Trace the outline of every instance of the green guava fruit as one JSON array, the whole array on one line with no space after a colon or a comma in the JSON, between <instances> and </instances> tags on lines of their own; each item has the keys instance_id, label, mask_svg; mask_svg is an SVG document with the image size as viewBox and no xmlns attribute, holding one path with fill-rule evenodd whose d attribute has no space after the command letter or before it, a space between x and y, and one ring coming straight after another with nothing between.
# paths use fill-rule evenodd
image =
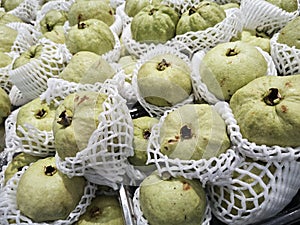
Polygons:
<instances>
[{"instance_id":1,"label":"green guava fruit","mask_svg":"<svg viewBox=\"0 0 300 225\"><path fill-rule=\"evenodd\" d=\"M63 26L68 19L68 14L67 12L62 10L58 10L52 9L53 10L49 10L41 20L39 23L40 25L40 29L43 34L47 32L49 32L53 30L55 26Z\"/></svg>"},{"instance_id":2,"label":"green guava fruit","mask_svg":"<svg viewBox=\"0 0 300 225\"><path fill-rule=\"evenodd\" d=\"M104 1L95 0L91 0L89 1L75 1L71 6L68 13L68 19L70 26L72 26L76 25L81 22L90 19L97 19L102 21L109 26L111 26L115 21L115 14L114 10L110 5L108 2Z\"/></svg>"},{"instance_id":3,"label":"green guava fruit","mask_svg":"<svg viewBox=\"0 0 300 225\"><path fill-rule=\"evenodd\" d=\"M158 106L172 106L188 98L191 93L192 93L191 70L188 65L184 60L173 54L169 53L166 53L155 56L147 61L139 68L137 76L137 81L140 94L148 103Z\"/></svg>"},{"instance_id":4,"label":"green guava fruit","mask_svg":"<svg viewBox=\"0 0 300 225\"><path fill-rule=\"evenodd\" d=\"M118 196L98 195L92 200L92 201L85 212L74 225L125 225L125 223L123 217L121 206L117 197Z\"/></svg>"},{"instance_id":5,"label":"green guava fruit","mask_svg":"<svg viewBox=\"0 0 300 225\"><path fill-rule=\"evenodd\" d=\"M1 4L2 6L5 10L7 12L12 10L19 6L20 4L24 2L24 0L2 0Z\"/></svg>"},{"instance_id":6,"label":"green guava fruit","mask_svg":"<svg viewBox=\"0 0 300 225\"><path fill-rule=\"evenodd\" d=\"M296 49L300 49L300 40L299 42L300 36L300 18L299 16L294 19L288 22L279 32L277 42L280 43L288 45L290 47L295 47Z\"/></svg>"},{"instance_id":7,"label":"green guava fruit","mask_svg":"<svg viewBox=\"0 0 300 225\"><path fill-rule=\"evenodd\" d=\"M203 219L207 203L205 192L200 182L196 180L191 180L180 177L174 178L164 179L158 175L156 171L144 179L140 185L140 189L139 191L140 195L139 199L140 207L143 213L143 216L147 219L149 224L158 225L199 225Z\"/></svg>"},{"instance_id":8,"label":"green guava fruit","mask_svg":"<svg viewBox=\"0 0 300 225\"><path fill-rule=\"evenodd\" d=\"M235 8L240 8L240 3L230 2L229 3L221 4L220 6L225 10Z\"/></svg>"},{"instance_id":9,"label":"green guava fruit","mask_svg":"<svg viewBox=\"0 0 300 225\"><path fill-rule=\"evenodd\" d=\"M259 145L264 145L271 146L276 145L285 147L289 146L294 147L300 146L299 130L300 128L300 116L299 91L298 87L300 83L300 74L290 76L266 76L255 79L237 91L232 97L230 101L230 106L234 116L240 128L240 131L244 138Z\"/></svg>"},{"instance_id":10,"label":"green guava fruit","mask_svg":"<svg viewBox=\"0 0 300 225\"><path fill-rule=\"evenodd\" d=\"M3 52L0 52L0 68L3 68L11 64L13 60L12 57L11 57L7 54Z\"/></svg>"},{"instance_id":11,"label":"green guava fruit","mask_svg":"<svg viewBox=\"0 0 300 225\"><path fill-rule=\"evenodd\" d=\"M169 113L166 117L160 129L160 152L170 158L178 158L182 160L191 160L208 159L212 157L216 157L225 152L231 145L226 129L226 125L224 121L211 105L205 104L186 104Z\"/></svg>"},{"instance_id":12,"label":"green guava fruit","mask_svg":"<svg viewBox=\"0 0 300 225\"><path fill-rule=\"evenodd\" d=\"M204 0L205 1L202 1L198 4L190 8L182 14L178 22L176 29L176 35L178 35L186 33L190 31L195 31L193 32L204 30L208 29L207 28L215 26L218 23L222 21L226 18L226 14L225 11L218 3Z\"/></svg>"},{"instance_id":13,"label":"green guava fruit","mask_svg":"<svg viewBox=\"0 0 300 225\"><path fill-rule=\"evenodd\" d=\"M280 8L288 12L293 12L297 10L298 8L298 4L297 0L265 0L268 2L279 7Z\"/></svg>"},{"instance_id":14,"label":"green guava fruit","mask_svg":"<svg viewBox=\"0 0 300 225\"><path fill-rule=\"evenodd\" d=\"M65 34L64 27L59 25L56 25L51 31L47 32L46 32L41 36L48 39L54 42L54 43L61 44L65 44Z\"/></svg>"},{"instance_id":15,"label":"green guava fruit","mask_svg":"<svg viewBox=\"0 0 300 225\"><path fill-rule=\"evenodd\" d=\"M28 166L32 163L37 161L37 160L41 159L41 157L32 155L27 153L21 152L12 159L8 164L6 170L5 168L4 177L5 180L4 181L6 185L7 181L13 177L15 173L22 170L24 166Z\"/></svg>"},{"instance_id":16,"label":"green guava fruit","mask_svg":"<svg viewBox=\"0 0 300 225\"><path fill-rule=\"evenodd\" d=\"M143 43L153 43L155 44L164 43L171 39L175 36L176 28L177 22L178 24L179 17L178 13L172 8L168 6L164 5L148 5L140 10L140 12L136 14L133 18L130 26L132 38L138 42Z\"/></svg>"},{"instance_id":17,"label":"green guava fruit","mask_svg":"<svg viewBox=\"0 0 300 225\"><path fill-rule=\"evenodd\" d=\"M215 95L218 99L228 101L235 92L255 78L267 75L268 65L266 60L256 47L247 43L240 41L220 43L208 51L203 58L199 70L202 82L207 86L209 91Z\"/></svg>"},{"instance_id":18,"label":"green guava fruit","mask_svg":"<svg viewBox=\"0 0 300 225\"><path fill-rule=\"evenodd\" d=\"M115 43L114 36L108 25L100 20L94 19L90 19L80 22L76 25L72 26L66 35L66 40L65 44L71 53L74 54L80 51L90 51L95 53L101 55L110 51L114 49Z\"/></svg>"},{"instance_id":19,"label":"green guava fruit","mask_svg":"<svg viewBox=\"0 0 300 225\"><path fill-rule=\"evenodd\" d=\"M17 37L18 33L19 32L14 29L13 29L6 25L5 24L3 25L0 24L0 51L3 52L11 52L11 49Z\"/></svg>"},{"instance_id":20,"label":"green guava fruit","mask_svg":"<svg viewBox=\"0 0 300 225\"><path fill-rule=\"evenodd\" d=\"M105 94L100 93L91 91L82 91L69 94L60 104L56 110L56 114L53 123L53 131L55 148L57 153L59 157L63 159L66 157L74 157L80 151L86 148L90 137L92 133L96 130L99 123L98 117L103 110L103 106L102 105L107 98Z\"/></svg>"},{"instance_id":21,"label":"green guava fruit","mask_svg":"<svg viewBox=\"0 0 300 225\"><path fill-rule=\"evenodd\" d=\"M147 154L148 140L151 134L151 128L160 121L156 118L147 116L142 116L144 117L140 117L133 119L133 133L134 131L133 143L134 155L130 157L128 157L129 162L133 165L138 166L145 166L148 157Z\"/></svg>"},{"instance_id":22,"label":"green guava fruit","mask_svg":"<svg viewBox=\"0 0 300 225\"><path fill-rule=\"evenodd\" d=\"M0 24L3 25L13 22L23 22L20 18L10 13L4 12L0 12Z\"/></svg>"},{"instance_id":23,"label":"green guava fruit","mask_svg":"<svg viewBox=\"0 0 300 225\"><path fill-rule=\"evenodd\" d=\"M134 17L140 10L149 5L158 5L163 1L159 0L127 0L125 3L125 5L124 10L126 14L130 17Z\"/></svg>"},{"instance_id":24,"label":"green guava fruit","mask_svg":"<svg viewBox=\"0 0 300 225\"><path fill-rule=\"evenodd\" d=\"M4 89L0 87L0 124L3 124L6 118L10 115L12 108L11 101L8 94Z\"/></svg>"},{"instance_id":25,"label":"green guava fruit","mask_svg":"<svg viewBox=\"0 0 300 225\"><path fill-rule=\"evenodd\" d=\"M16 196L17 206L21 213L36 222L45 222L54 221L67 218L70 213L74 210L83 196L86 183L85 178L78 176L71 178L59 171L56 166L55 157L48 157L44 159L41 159L31 164L21 177L18 184Z\"/></svg>"}]
</instances>

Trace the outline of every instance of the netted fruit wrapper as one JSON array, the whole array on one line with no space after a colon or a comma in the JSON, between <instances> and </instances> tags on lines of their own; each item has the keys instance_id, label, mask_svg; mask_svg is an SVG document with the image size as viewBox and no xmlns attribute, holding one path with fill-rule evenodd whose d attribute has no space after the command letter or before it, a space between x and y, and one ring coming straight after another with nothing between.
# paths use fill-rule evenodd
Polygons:
<instances>
[{"instance_id":1,"label":"netted fruit wrapper","mask_svg":"<svg viewBox=\"0 0 300 225\"><path fill-rule=\"evenodd\" d=\"M12 105L15 106L21 106L27 103L32 99L30 98L28 98L24 96L18 88L14 85L12 85L12 87L9 93L9 97Z\"/></svg>"},{"instance_id":2,"label":"netted fruit wrapper","mask_svg":"<svg viewBox=\"0 0 300 225\"><path fill-rule=\"evenodd\" d=\"M136 218L136 224L139 225L149 225L148 221L147 220L144 216L140 206L139 197L140 187L138 187L135 191L133 197L133 208ZM209 225L211 221L212 217L211 211L211 207L207 204L204 215L202 221L199 221L199 225ZM171 208L170 210L172 210Z\"/></svg>"},{"instance_id":3,"label":"netted fruit wrapper","mask_svg":"<svg viewBox=\"0 0 300 225\"><path fill-rule=\"evenodd\" d=\"M10 11L7 12L23 20L24 22L29 23L34 21L36 17L36 15L40 5L40 2L37 0L24 0L24 1L20 3L17 7Z\"/></svg>"},{"instance_id":4,"label":"netted fruit wrapper","mask_svg":"<svg viewBox=\"0 0 300 225\"><path fill-rule=\"evenodd\" d=\"M270 41L271 49L271 55L277 69L280 75L286 76L287 75L299 74L300 72L300 49L295 48L295 46L291 47L285 44L284 44L277 42L279 34L280 33L275 33L277 34L274 34Z\"/></svg>"},{"instance_id":5,"label":"netted fruit wrapper","mask_svg":"<svg viewBox=\"0 0 300 225\"><path fill-rule=\"evenodd\" d=\"M179 143L175 148L169 155L163 154L161 150L163 145L161 131L168 115L178 109L173 109L165 112L163 116L160 119L159 123L153 126L149 140L148 148L147 152L148 156L147 164L154 163L156 166L159 174L168 173L173 177L182 176L189 179L199 179L204 186L208 183L215 183L218 179L228 177L236 166L240 164L241 158L234 146L230 144L228 148L220 152L219 152L223 147L224 142L218 142L223 138L223 134L214 132L214 129L222 130L219 125L213 124L219 119L213 118L211 127L209 127L209 134L205 135L207 142L206 146L201 146L205 149L200 159L191 159L201 144L194 143L183 147ZM190 118L198 118L198 112L192 112L192 109L188 116L185 116L179 112L181 121L177 121L184 128L186 125L191 123ZM197 121L193 121L194 127L191 129L192 137L202 129L202 132L206 132L201 127L201 125L196 125ZM173 143L180 142L181 136L183 135L182 127L177 138L171 139L172 135L168 134L170 138L168 143ZM224 121L233 119L228 114L223 117ZM209 105L214 111L218 106ZM217 143L213 140L218 136L218 139ZM226 126L224 126L224 133L226 133ZM230 136L230 132L226 134ZM215 116L213 113L211 116ZM196 145L200 145L197 148Z\"/></svg>"},{"instance_id":6,"label":"netted fruit wrapper","mask_svg":"<svg viewBox=\"0 0 300 225\"><path fill-rule=\"evenodd\" d=\"M214 185L208 186L207 190L210 197L210 203L213 213L218 219L227 224L239 225L244 224L251 224L270 217L274 216L286 207L297 193L299 186L299 172L300 166L299 162L286 160L282 162L265 162L255 161L247 159L238 167L234 171L231 179L229 179Z\"/></svg>"},{"instance_id":7,"label":"netted fruit wrapper","mask_svg":"<svg viewBox=\"0 0 300 225\"><path fill-rule=\"evenodd\" d=\"M192 77L194 91L196 99L203 99L207 102L211 104L214 104L218 102L224 100L218 98L209 90L207 86L201 79L200 69L202 61L206 54L206 52L204 51L197 51L193 56L192 61L191 59L192 69L192 73L191 77ZM277 71L274 63L271 56L260 48L256 47L266 60L268 68L267 67L266 76L272 75L270 76L277 76ZM236 79L240 79L238 76Z\"/></svg>"},{"instance_id":8,"label":"netted fruit wrapper","mask_svg":"<svg viewBox=\"0 0 300 225\"><path fill-rule=\"evenodd\" d=\"M77 221L79 218L85 211L88 206L91 202L95 195L97 188L97 186L89 182L88 181L84 189L84 193L79 203L66 219L63 219L51 222L40 222L38 223L33 221L21 213L17 206L17 202L16 197L18 185L20 179L26 170L27 170L28 166L24 166L22 170L18 172L10 179L2 190L0 190L0 196L1 200L0 205L0 210L1 224L6 225L11 224L26 225L24 224L37 225L70 225Z\"/></svg>"},{"instance_id":9,"label":"netted fruit wrapper","mask_svg":"<svg viewBox=\"0 0 300 225\"><path fill-rule=\"evenodd\" d=\"M12 68L12 63L11 63L6 66L0 68L0 87L3 89L9 94L10 91L13 85L12 84L9 77L9 72Z\"/></svg>"}]
</instances>

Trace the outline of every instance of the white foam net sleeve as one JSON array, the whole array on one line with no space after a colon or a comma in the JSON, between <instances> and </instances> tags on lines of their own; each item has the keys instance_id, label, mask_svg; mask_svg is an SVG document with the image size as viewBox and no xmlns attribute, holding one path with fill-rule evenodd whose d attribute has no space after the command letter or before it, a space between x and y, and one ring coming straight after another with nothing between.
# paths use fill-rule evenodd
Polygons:
<instances>
[{"instance_id":1,"label":"white foam net sleeve","mask_svg":"<svg viewBox=\"0 0 300 225\"><path fill-rule=\"evenodd\" d=\"M218 179L228 177L236 166L240 164L241 160L240 155L236 151L235 146L233 146L217 157L212 157L208 159L192 160L181 160L177 158L173 159L165 155L160 152L160 130L167 115L175 109L171 110L167 110L164 114L160 119L159 123L152 127L151 134L149 138L149 142L147 152L148 155L147 164L152 163L156 165L158 173L161 174L168 172L171 176L175 177L182 176L189 179L199 179L204 186L208 183L215 183ZM225 116L223 117L224 121L231 118ZM211 105L212 108L216 106Z\"/></svg>"},{"instance_id":2,"label":"white foam net sleeve","mask_svg":"<svg viewBox=\"0 0 300 225\"><path fill-rule=\"evenodd\" d=\"M299 189L300 181L300 176L299 171L300 167L300 163L295 161L271 162L263 164L254 161L246 162L246 161L233 171L238 175L227 180L223 184L207 186L207 189L213 214L220 220L225 223L234 225L251 224L273 216L277 214L289 204Z\"/></svg>"},{"instance_id":3,"label":"white foam net sleeve","mask_svg":"<svg viewBox=\"0 0 300 225\"><path fill-rule=\"evenodd\" d=\"M29 218L22 214L17 207L17 203L16 196L18 184L23 173L27 170L28 166L24 166L22 170L16 173L12 178L8 180L6 184L2 190L0 190L0 196L1 200L0 205L0 210L1 224L6 225L10 224L17 225L70 225L77 221L82 214L86 211L86 209L91 202L95 195L97 188L97 186L89 182L85 185L84 193L79 203L66 219L62 220L58 220L51 222L44 222L38 223L33 221Z\"/></svg>"},{"instance_id":4,"label":"white foam net sleeve","mask_svg":"<svg viewBox=\"0 0 300 225\"><path fill-rule=\"evenodd\" d=\"M12 87L9 93L9 97L12 105L15 106L20 106L30 101L32 99L30 98L26 98L15 85L12 85Z\"/></svg>"},{"instance_id":5,"label":"white foam net sleeve","mask_svg":"<svg viewBox=\"0 0 300 225\"><path fill-rule=\"evenodd\" d=\"M289 75L299 74L300 72L300 49L295 48L295 46L291 47L285 44L284 44L277 42L278 37L280 33L277 33L273 35L273 36L270 40L271 54L272 58L279 73L279 74L284 76Z\"/></svg>"},{"instance_id":6,"label":"white foam net sleeve","mask_svg":"<svg viewBox=\"0 0 300 225\"><path fill-rule=\"evenodd\" d=\"M150 50L142 55L140 57L137 62L134 70L132 76L132 84L133 90L137 99L137 100L141 105L147 112L150 115L155 117L156 116L161 116L165 111L170 109L179 107L185 104L192 103L194 99L194 94L193 92L184 100L172 106L168 107L169 106L163 107L157 106L149 103L145 101L145 99L141 96L137 80L138 72L142 65L152 58L159 55L164 54L173 54L178 57L185 61L186 64L190 67L192 72L191 64L189 59L186 55L171 47L166 46L162 45L158 45L155 49Z\"/></svg>"},{"instance_id":7,"label":"white foam net sleeve","mask_svg":"<svg viewBox=\"0 0 300 225\"><path fill-rule=\"evenodd\" d=\"M34 21L36 17L37 12L39 8L40 4L38 0L23 0L25 1L21 2L19 6L18 6L14 9L8 12L9 13L18 17L24 21L24 22L29 23Z\"/></svg>"},{"instance_id":8,"label":"white foam net sleeve","mask_svg":"<svg viewBox=\"0 0 300 225\"><path fill-rule=\"evenodd\" d=\"M288 12L270 3L263 0L242 0L241 2L240 9L242 13L243 17L244 25L243 23L244 28L252 30L256 30L264 32L271 36L285 26L286 23L299 15L299 11L292 12ZM298 4L299 6L299 1Z\"/></svg>"},{"instance_id":9,"label":"white foam net sleeve","mask_svg":"<svg viewBox=\"0 0 300 225\"><path fill-rule=\"evenodd\" d=\"M52 77L56 77L67 65L71 57L70 53L64 44L57 44L45 38L43 38L38 41L37 45L43 45L41 53L39 57L31 59L29 62L13 70L11 70L9 74L12 82L21 92L25 97L29 99L33 99L39 96L42 92L46 90L47 86L47 80Z\"/></svg>"},{"instance_id":10,"label":"white foam net sleeve","mask_svg":"<svg viewBox=\"0 0 300 225\"><path fill-rule=\"evenodd\" d=\"M0 87L6 91L7 94L8 92L8 95L13 85L11 81L10 82L9 72L12 68L12 63L10 63L10 64L4 67L1 67L0 70Z\"/></svg>"},{"instance_id":11,"label":"white foam net sleeve","mask_svg":"<svg viewBox=\"0 0 300 225\"><path fill-rule=\"evenodd\" d=\"M192 67L192 73L191 78L192 76L192 82L196 99L203 99L207 102L211 104L214 104L222 100L218 99L213 93L208 90L208 88L205 83L202 82L201 77L200 71L201 63L206 53L205 51L197 51L193 56L192 61L191 59ZM259 51L264 57L267 63L268 67L266 74L268 76L277 76L277 72L276 67L271 56L260 48L256 47ZM239 79L238 76L237 79Z\"/></svg>"},{"instance_id":12,"label":"white foam net sleeve","mask_svg":"<svg viewBox=\"0 0 300 225\"><path fill-rule=\"evenodd\" d=\"M300 147L292 148L293 147L270 146L262 145L258 145L255 143L249 141L243 137L240 131L240 128L235 119L231 109L228 103L224 102L219 102L215 104L216 109L222 117L227 125L228 132L230 133L230 138L233 145L237 146L237 150L243 155L254 159L264 161L264 162L271 161L295 160L297 160L300 156Z\"/></svg>"},{"instance_id":13,"label":"white foam net sleeve","mask_svg":"<svg viewBox=\"0 0 300 225\"><path fill-rule=\"evenodd\" d=\"M136 218L136 224L139 225L149 225L148 221L147 220L143 215L143 213L140 207L139 198L139 194L140 188L138 187L135 191L133 197L132 202L133 200L133 208ZM199 221L199 225L209 225L212 218L211 209L210 205L208 203L206 207L206 208L202 221Z\"/></svg>"}]
</instances>

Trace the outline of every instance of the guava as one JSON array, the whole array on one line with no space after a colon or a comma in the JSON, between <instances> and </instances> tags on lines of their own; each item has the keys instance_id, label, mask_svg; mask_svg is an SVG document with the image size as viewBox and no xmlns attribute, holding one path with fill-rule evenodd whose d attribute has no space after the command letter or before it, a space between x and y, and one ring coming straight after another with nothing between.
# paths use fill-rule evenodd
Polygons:
<instances>
[{"instance_id":1,"label":"guava","mask_svg":"<svg viewBox=\"0 0 300 225\"><path fill-rule=\"evenodd\" d=\"M191 70L187 63L182 59L175 55L170 53L163 53L165 54L160 54L144 62L142 66L139 68L137 76L137 81L140 94L148 103L158 106L172 106L188 98L191 93L192 93Z\"/></svg>"},{"instance_id":2,"label":"guava","mask_svg":"<svg viewBox=\"0 0 300 225\"><path fill-rule=\"evenodd\" d=\"M158 225L199 225L204 217L207 204L206 195L204 190L200 182L196 180L190 180L181 177L161 178L156 171L144 179L140 185L139 194L140 194L139 199L140 207L144 217L146 218L149 224Z\"/></svg>"},{"instance_id":3,"label":"guava","mask_svg":"<svg viewBox=\"0 0 300 225\"><path fill-rule=\"evenodd\" d=\"M57 25L51 30L52 31L46 32L41 36L48 39L54 42L54 43L61 44L65 44L65 31L63 26Z\"/></svg>"},{"instance_id":4,"label":"guava","mask_svg":"<svg viewBox=\"0 0 300 225\"><path fill-rule=\"evenodd\" d=\"M28 168L22 175L18 183L16 197L17 207L23 215L27 216L35 222L45 222L54 221L67 218L70 213L74 210L83 196L86 183L86 181L84 177L77 176L70 178L57 169L55 159L55 157L46 157L48 158L41 159L31 164Z\"/></svg>"},{"instance_id":5,"label":"guava","mask_svg":"<svg viewBox=\"0 0 300 225\"><path fill-rule=\"evenodd\" d=\"M177 158L183 160L193 160L208 159L219 156L220 154L225 152L231 146L227 131L225 122L212 106L207 104L186 104L169 113L166 117L160 129L160 152L170 158Z\"/></svg>"},{"instance_id":6,"label":"guava","mask_svg":"<svg viewBox=\"0 0 300 225\"><path fill-rule=\"evenodd\" d=\"M53 30L55 26L63 26L68 19L68 14L67 12L62 10L58 10L52 9L53 10L49 10L44 16L39 23L40 25L40 29L43 34L47 32L49 32Z\"/></svg>"},{"instance_id":7,"label":"guava","mask_svg":"<svg viewBox=\"0 0 300 225\"><path fill-rule=\"evenodd\" d=\"M0 52L0 68L3 68L11 64L13 60L12 57L7 54L3 52Z\"/></svg>"},{"instance_id":8,"label":"guava","mask_svg":"<svg viewBox=\"0 0 300 225\"><path fill-rule=\"evenodd\" d=\"M11 52L11 49L17 37L18 33L18 31L4 24L0 25L0 52Z\"/></svg>"},{"instance_id":9,"label":"guava","mask_svg":"<svg viewBox=\"0 0 300 225\"><path fill-rule=\"evenodd\" d=\"M76 25L81 22L90 19L96 19L100 20L109 26L111 26L115 21L115 14L114 10L110 5L109 3L105 1L91 0L89 1L75 1L71 6L68 13L68 19L70 26L72 26Z\"/></svg>"},{"instance_id":10,"label":"guava","mask_svg":"<svg viewBox=\"0 0 300 225\"><path fill-rule=\"evenodd\" d=\"M0 24L3 25L13 22L23 22L20 18L10 13L4 12L0 12Z\"/></svg>"},{"instance_id":11,"label":"guava","mask_svg":"<svg viewBox=\"0 0 300 225\"><path fill-rule=\"evenodd\" d=\"M297 10L298 8L298 4L297 0L265 0L268 2L288 12L293 12Z\"/></svg>"},{"instance_id":12,"label":"guava","mask_svg":"<svg viewBox=\"0 0 300 225\"><path fill-rule=\"evenodd\" d=\"M134 131L133 143L134 155L130 157L128 157L129 162L133 165L138 166L145 166L148 157L147 154L148 140L151 134L151 130L153 126L159 122L160 121L156 118L148 116L142 116L144 117L140 117L133 119L133 133Z\"/></svg>"},{"instance_id":13,"label":"guava","mask_svg":"<svg viewBox=\"0 0 300 225\"><path fill-rule=\"evenodd\" d=\"M221 4L220 6L225 10L235 8L240 8L240 3L230 2L229 3Z\"/></svg>"},{"instance_id":14,"label":"guava","mask_svg":"<svg viewBox=\"0 0 300 225\"><path fill-rule=\"evenodd\" d=\"M90 91L81 91L79 92L71 93L62 101L56 110L55 118L53 122L53 131L55 147L57 153L60 158L65 159L65 157L75 157L78 152L86 148L90 138L91 134L96 130L99 123L99 116L104 110L102 105L107 98L107 95L101 93Z\"/></svg>"},{"instance_id":15,"label":"guava","mask_svg":"<svg viewBox=\"0 0 300 225\"><path fill-rule=\"evenodd\" d=\"M300 18L299 16L295 18L287 23L279 32L277 42L280 43L288 45L290 47L295 47L296 49L300 49L300 43L299 38L300 40Z\"/></svg>"},{"instance_id":16,"label":"guava","mask_svg":"<svg viewBox=\"0 0 300 225\"><path fill-rule=\"evenodd\" d=\"M218 44L206 53L201 62L199 70L202 82L206 85L209 91L215 95L218 99L226 101L230 100L231 97L237 90L245 85L255 78L267 75L268 68L268 64L266 60L256 47L245 42L239 41L227 42Z\"/></svg>"},{"instance_id":17,"label":"guava","mask_svg":"<svg viewBox=\"0 0 300 225\"><path fill-rule=\"evenodd\" d=\"M133 55L126 55L119 58L118 63L120 64L126 75L128 75L129 79L127 81L131 83L131 81L134 69L135 69L137 61L137 57L136 57Z\"/></svg>"},{"instance_id":18,"label":"guava","mask_svg":"<svg viewBox=\"0 0 300 225\"><path fill-rule=\"evenodd\" d=\"M237 91L232 97L230 101L230 106L234 116L240 128L240 131L244 138L259 145L263 145L272 146L276 145L284 147L296 147L300 146L299 130L300 128L300 118L299 114L300 110L298 87L300 83L300 74L290 76L266 76L255 79Z\"/></svg>"},{"instance_id":19,"label":"guava","mask_svg":"<svg viewBox=\"0 0 300 225\"><path fill-rule=\"evenodd\" d=\"M110 51L114 49L115 43L115 39L113 34L108 25L100 20L94 19L88 19L77 24L71 27L66 36L66 40L65 44L71 53L74 54L80 51L90 51L95 53L101 55Z\"/></svg>"},{"instance_id":20,"label":"guava","mask_svg":"<svg viewBox=\"0 0 300 225\"><path fill-rule=\"evenodd\" d=\"M179 18L178 14L172 7L165 5L150 5L143 8L134 16L131 22L130 26L132 37L135 41L142 43L152 43L157 44L166 42L174 37L176 33L176 26L178 22Z\"/></svg>"},{"instance_id":21,"label":"guava","mask_svg":"<svg viewBox=\"0 0 300 225\"><path fill-rule=\"evenodd\" d=\"M23 0L2 0L1 4L3 8L4 8L6 12L10 11L16 8L22 3L25 1Z\"/></svg>"},{"instance_id":22,"label":"guava","mask_svg":"<svg viewBox=\"0 0 300 225\"><path fill-rule=\"evenodd\" d=\"M4 89L0 87L0 124L3 124L6 118L10 115L12 108L11 102L10 98L8 94Z\"/></svg>"},{"instance_id":23,"label":"guava","mask_svg":"<svg viewBox=\"0 0 300 225\"><path fill-rule=\"evenodd\" d=\"M124 10L126 14L130 17L134 17L140 10L149 5L157 5L161 4L161 0L128 0L125 2L125 6Z\"/></svg>"},{"instance_id":24,"label":"guava","mask_svg":"<svg viewBox=\"0 0 300 225\"><path fill-rule=\"evenodd\" d=\"M195 31L193 32L204 30L208 29L207 28L215 26L218 23L222 21L226 18L226 14L225 11L218 3L204 0L205 1L202 1L198 4L189 8L189 9L182 14L177 24L176 29L176 35L178 35L186 33L190 31Z\"/></svg>"},{"instance_id":25,"label":"guava","mask_svg":"<svg viewBox=\"0 0 300 225\"><path fill-rule=\"evenodd\" d=\"M101 195L97 195L92 201L85 212L74 225L125 225L124 219L123 218L122 209L118 199L117 196Z\"/></svg>"}]
</instances>

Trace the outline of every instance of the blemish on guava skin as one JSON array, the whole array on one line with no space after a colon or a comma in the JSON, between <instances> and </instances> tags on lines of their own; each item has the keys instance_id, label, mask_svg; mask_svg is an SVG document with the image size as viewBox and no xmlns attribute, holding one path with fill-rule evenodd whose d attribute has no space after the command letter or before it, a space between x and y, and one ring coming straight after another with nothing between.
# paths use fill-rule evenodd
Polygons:
<instances>
[{"instance_id":1,"label":"blemish on guava skin","mask_svg":"<svg viewBox=\"0 0 300 225\"><path fill-rule=\"evenodd\" d=\"M75 101L76 103L78 101L77 105L79 105L86 100L90 99L89 98L88 96L84 95L84 96L80 98L79 96L76 96Z\"/></svg>"},{"instance_id":2,"label":"blemish on guava skin","mask_svg":"<svg viewBox=\"0 0 300 225\"><path fill-rule=\"evenodd\" d=\"M188 139L192 138L192 132L191 128L190 128L186 125L184 125L180 130L180 135L181 139Z\"/></svg>"},{"instance_id":3,"label":"blemish on guava skin","mask_svg":"<svg viewBox=\"0 0 300 225\"><path fill-rule=\"evenodd\" d=\"M72 119L72 117L67 115L66 110L64 110L59 116L59 120L56 122L65 127L66 127L70 125L71 125Z\"/></svg>"},{"instance_id":4,"label":"blemish on guava skin","mask_svg":"<svg viewBox=\"0 0 300 225\"><path fill-rule=\"evenodd\" d=\"M189 183L185 182L183 184L183 190L185 191L191 189L191 185Z\"/></svg>"},{"instance_id":5,"label":"blemish on guava skin","mask_svg":"<svg viewBox=\"0 0 300 225\"><path fill-rule=\"evenodd\" d=\"M285 86L289 88L293 86L292 84L293 83L289 81L285 83Z\"/></svg>"},{"instance_id":6,"label":"blemish on guava skin","mask_svg":"<svg viewBox=\"0 0 300 225\"><path fill-rule=\"evenodd\" d=\"M100 208L98 207L94 207L90 209L92 210L88 211L90 212L90 216L93 218L94 218L102 214L102 212Z\"/></svg>"},{"instance_id":7,"label":"blemish on guava skin","mask_svg":"<svg viewBox=\"0 0 300 225\"><path fill-rule=\"evenodd\" d=\"M281 109L283 113L286 113L288 110L287 106L285 105L281 105Z\"/></svg>"}]
</instances>

